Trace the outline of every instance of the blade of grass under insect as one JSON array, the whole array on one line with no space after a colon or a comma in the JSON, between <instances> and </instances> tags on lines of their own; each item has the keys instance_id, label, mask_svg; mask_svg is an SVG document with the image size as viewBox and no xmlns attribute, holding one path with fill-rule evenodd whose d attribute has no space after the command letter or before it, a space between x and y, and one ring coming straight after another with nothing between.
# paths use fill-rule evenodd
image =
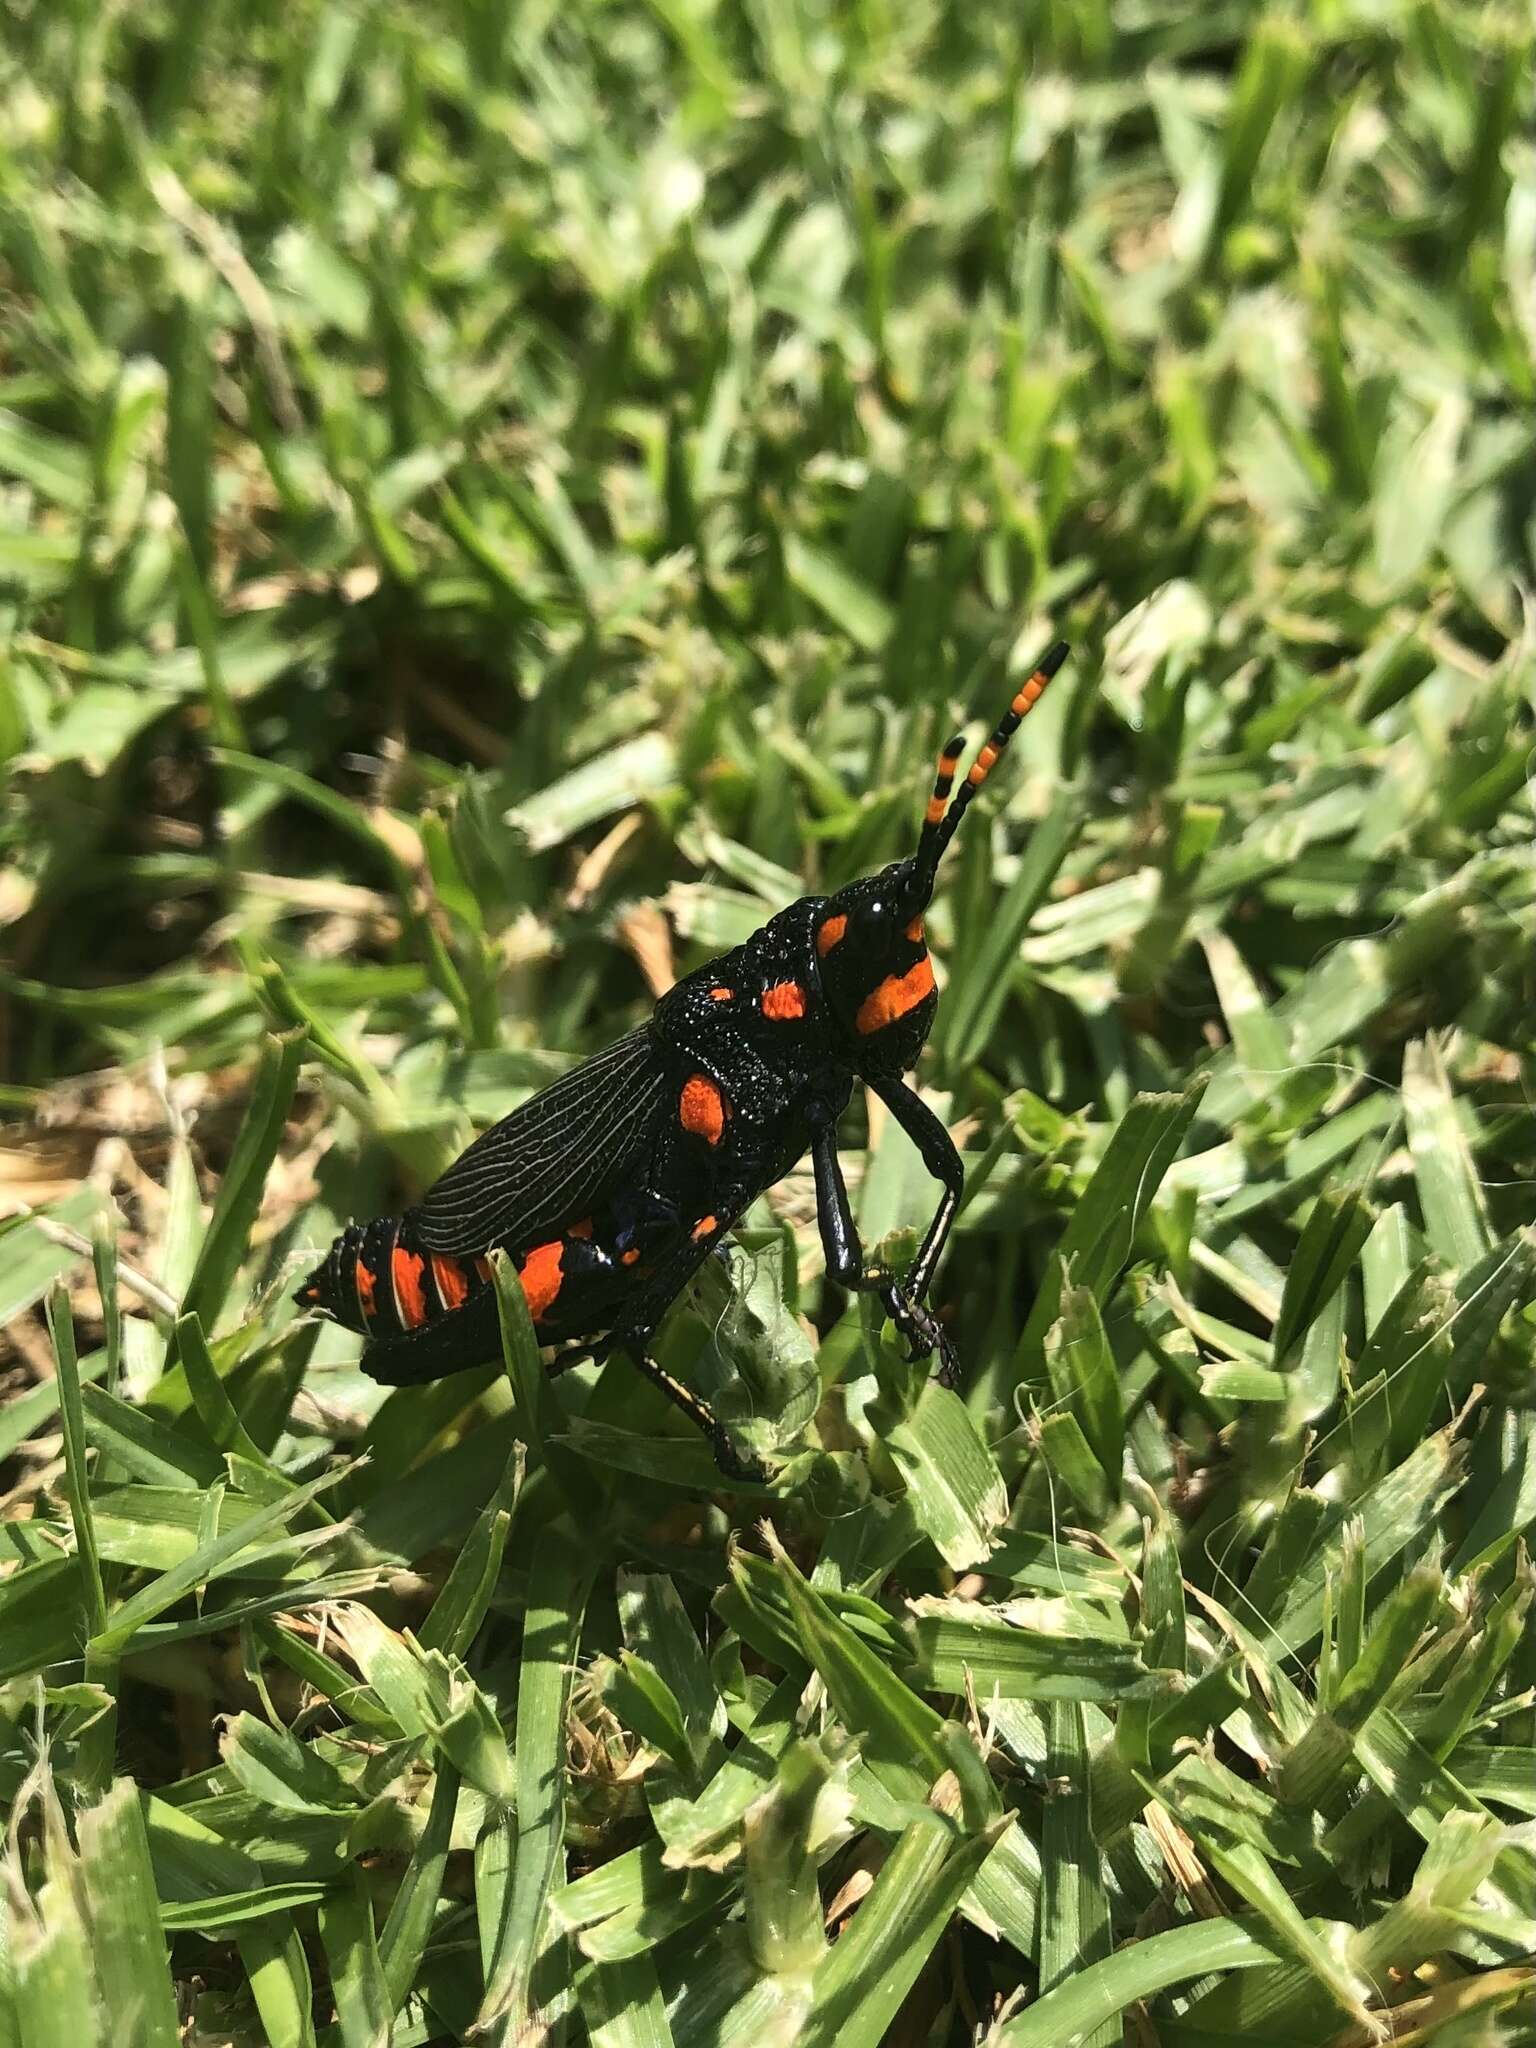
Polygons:
<instances>
[{"instance_id":1,"label":"blade of grass under insect","mask_svg":"<svg viewBox=\"0 0 1536 2048\"><path fill-rule=\"evenodd\" d=\"M423 1649L439 1648L461 1657L466 1655L482 1623L498 1582L505 1548L523 1482L525 1448L517 1443L494 1496L481 1512L469 1536L460 1549L438 1596L416 1633Z\"/></svg>"},{"instance_id":2,"label":"blade of grass under insect","mask_svg":"<svg viewBox=\"0 0 1536 2048\"><path fill-rule=\"evenodd\" d=\"M502 1351L517 1408L519 1427L532 1457L540 1464L548 1464L547 1441L559 1425L560 1411L539 1357L539 1346L517 1271L505 1251L499 1248L491 1254L491 1265L496 1292ZM569 1460L555 1474L557 1481L568 1468Z\"/></svg>"},{"instance_id":3,"label":"blade of grass under insect","mask_svg":"<svg viewBox=\"0 0 1536 2048\"><path fill-rule=\"evenodd\" d=\"M547 1524L534 1539L519 1678L515 1743L516 1806L505 1825L514 1830L515 1853L487 1966L483 2022L493 2039L511 2045L534 2018L534 1974L546 1936L549 1897L562 1875L566 1796L563 1766L567 1699L592 1567L567 1525Z\"/></svg>"}]
</instances>

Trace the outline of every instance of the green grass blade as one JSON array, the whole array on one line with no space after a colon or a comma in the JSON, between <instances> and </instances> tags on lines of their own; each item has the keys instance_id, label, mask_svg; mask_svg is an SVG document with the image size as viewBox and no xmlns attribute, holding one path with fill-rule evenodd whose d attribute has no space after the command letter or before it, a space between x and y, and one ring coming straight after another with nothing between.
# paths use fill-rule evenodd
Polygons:
<instances>
[{"instance_id":1,"label":"green grass blade","mask_svg":"<svg viewBox=\"0 0 1536 2048\"><path fill-rule=\"evenodd\" d=\"M984 1563L1008 1511L1007 1490L995 1460L964 1403L951 1389L930 1385L924 1387L915 1409L883 1432L882 1441L905 1479L915 1516L941 1557L959 1571Z\"/></svg>"},{"instance_id":2,"label":"green grass blade","mask_svg":"<svg viewBox=\"0 0 1536 2048\"><path fill-rule=\"evenodd\" d=\"M277 1153L303 1059L305 1035L296 1032L265 1040L246 1113L229 1165L221 1181L212 1216L182 1306L183 1315L196 1316L206 1330L215 1328L243 1261L269 1169Z\"/></svg>"},{"instance_id":3,"label":"green grass blade","mask_svg":"<svg viewBox=\"0 0 1536 2048\"><path fill-rule=\"evenodd\" d=\"M1082 1710L1076 1702L1053 1702L1050 1708L1047 1765L1051 1790L1045 1808L1041 1837L1040 1984L1042 1997L1107 1957L1112 1947L1111 1919L1099 1848L1090 1823L1087 1777L1088 1753ZM1082 2048L1114 2048L1114 2029L1108 2023L1083 2037Z\"/></svg>"},{"instance_id":4,"label":"green grass blade","mask_svg":"<svg viewBox=\"0 0 1536 2048\"><path fill-rule=\"evenodd\" d=\"M275 1915L270 1919L250 1921L234 1931L234 1938L263 2031L270 2048L317 2048L312 2011L312 1982L303 1943L292 1917Z\"/></svg>"},{"instance_id":5,"label":"green grass blade","mask_svg":"<svg viewBox=\"0 0 1536 2048\"><path fill-rule=\"evenodd\" d=\"M579 2007L594 2048L673 2048L673 2039L651 1955L641 1954L619 1961L588 1965L580 1974L577 1987Z\"/></svg>"},{"instance_id":6,"label":"green grass blade","mask_svg":"<svg viewBox=\"0 0 1536 2048\"><path fill-rule=\"evenodd\" d=\"M8 2018L19 2048L94 2048L113 2038L96 1994L88 1934L66 1886L56 1880L44 1887L38 1898L35 1919L23 1919L15 1925L12 1938L15 1978L14 2001Z\"/></svg>"},{"instance_id":7,"label":"green grass blade","mask_svg":"<svg viewBox=\"0 0 1536 2048\"><path fill-rule=\"evenodd\" d=\"M66 1289L57 1284L48 1297L48 1322L59 1383L61 1416L63 1421L66 1478L84 1606L90 1633L99 1636L107 1624L107 1609L86 1464L87 1442L71 1309Z\"/></svg>"},{"instance_id":8,"label":"green grass blade","mask_svg":"<svg viewBox=\"0 0 1536 2048\"><path fill-rule=\"evenodd\" d=\"M921 1802L946 1763L939 1739L940 1716L897 1678L890 1668L843 1622L770 1537L775 1562L787 1592L797 1634L808 1662L819 1672L841 1721L860 1736L863 1757L895 1799Z\"/></svg>"},{"instance_id":9,"label":"green grass blade","mask_svg":"<svg viewBox=\"0 0 1536 2048\"><path fill-rule=\"evenodd\" d=\"M532 2021L538 2000L533 1981L548 1926L548 1898L563 1876L565 1793L563 1769L566 1706L591 1567L568 1528L556 1523L540 1530L531 1563L518 1693L515 1744L516 1780L515 1855L486 1971L484 2022L495 2038L512 2042Z\"/></svg>"},{"instance_id":10,"label":"green grass blade","mask_svg":"<svg viewBox=\"0 0 1536 2048\"><path fill-rule=\"evenodd\" d=\"M390 2048L392 2014L387 1985L375 1935L373 1907L360 1871L354 1871L349 1880L327 1889L319 1904L319 1932L330 1980L330 1991L342 2048Z\"/></svg>"},{"instance_id":11,"label":"green grass blade","mask_svg":"<svg viewBox=\"0 0 1536 2048\"><path fill-rule=\"evenodd\" d=\"M851 1923L814 1974L812 2004L799 2037L805 2048L880 2048L904 1998L1005 1824L1001 1819L979 1835L957 1837L938 1818L914 1821L904 1832Z\"/></svg>"},{"instance_id":12,"label":"green grass blade","mask_svg":"<svg viewBox=\"0 0 1536 2048\"><path fill-rule=\"evenodd\" d=\"M175 2048L180 2039L178 2016L139 1796L130 1781L119 1779L99 1804L82 1813L78 1824L81 1875L91 1931L92 1960L104 2012L146 2048Z\"/></svg>"},{"instance_id":13,"label":"green grass blade","mask_svg":"<svg viewBox=\"0 0 1536 2048\"><path fill-rule=\"evenodd\" d=\"M1138 1095L1116 1128L1101 1161L1077 1202L1057 1250L1057 1257L1028 1317L1020 1347L1026 1360L1039 1356L1048 1330L1059 1313L1065 1272L1101 1305L1131 1250L1137 1227L1181 1145L1201 1098L1197 1085L1181 1095Z\"/></svg>"},{"instance_id":14,"label":"green grass blade","mask_svg":"<svg viewBox=\"0 0 1536 2048\"><path fill-rule=\"evenodd\" d=\"M247 1519L200 1544L185 1560L157 1577L109 1614L107 1626L93 1642L103 1652L122 1652L140 1630L201 1585L219 1576L226 1565L269 1533L285 1528L315 1499L344 1475L337 1471L299 1488L257 1510Z\"/></svg>"}]
</instances>

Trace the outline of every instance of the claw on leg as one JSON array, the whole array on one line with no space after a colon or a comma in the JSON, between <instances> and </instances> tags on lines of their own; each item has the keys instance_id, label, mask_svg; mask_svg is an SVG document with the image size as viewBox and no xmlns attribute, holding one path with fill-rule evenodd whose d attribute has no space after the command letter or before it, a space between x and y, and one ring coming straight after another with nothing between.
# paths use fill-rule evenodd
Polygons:
<instances>
[{"instance_id":1,"label":"claw on leg","mask_svg":"<svg viewBox=\"0 0 1536 2048\"><path fill-rule=\"evenodd\" d=\"M922 1303L913 1301L897 1283L887 1280L879 1286L880 1298L890 1320L907 1343L909 1359L913 1361L936 1354L938 1358L937 1378L942 1385L952 1386L958 1381L958 1362L947 1334L935 1315Z\"/></svg>"},{"instance_id":2,"label":"claw on leg","mask_svg":"<svg viewBox=\"0 0 1536 2048\"><path fill-rule=\"evenodd\" d=\"M937 1347L938 1363L935 1377L939 1385L954 1390L960 1383L960 1370L958 1357L946 1333L940 1330Z\"/></svg>"}]
</instances>

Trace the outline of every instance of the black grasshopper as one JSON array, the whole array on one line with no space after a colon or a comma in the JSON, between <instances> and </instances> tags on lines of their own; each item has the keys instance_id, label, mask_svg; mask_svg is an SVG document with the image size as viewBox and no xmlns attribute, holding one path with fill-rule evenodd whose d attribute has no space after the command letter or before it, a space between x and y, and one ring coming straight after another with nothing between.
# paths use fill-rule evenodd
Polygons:
<instances>
[{"instance_id":1,"label":"black grasshopper","mask_svg":"<svg viewBox=\"0 0 1536 2048\"><path fill-rule=\"evenodd\" d=\"M565 1346L555 1364L622 1351L709 1435L723 1472L748 1475L707 1405L651 1359L650 1343L663 1316L703 1260L755 1199L811 1150L828 1275L843 1286L875 1291L915 1357L937 1352L943 1377L955 1371L946 1337L924 1302L963 1187L963 1164L944 1126L900 1077L913 1066L931 1028L938 1000L922 924L940 858L981 783L1069 651L1057 642L1027 679L950 802L963 740L945 745L915 854L828 897L804 897L773 917L743 945L692 972L660 999L649 1022L546 1088L480 1136L414 1208L345 1230L295 1299L365 1336L364 1370L389 1385L423 1382L499 1356L498 1320L488 1254L502 1246L512 1258L540 1339ZM943 1195L905 1279L865 1266L837 1157L836 1126L858 1080L875 1090L916 1145Z\"/></svg>"}]
</instances>

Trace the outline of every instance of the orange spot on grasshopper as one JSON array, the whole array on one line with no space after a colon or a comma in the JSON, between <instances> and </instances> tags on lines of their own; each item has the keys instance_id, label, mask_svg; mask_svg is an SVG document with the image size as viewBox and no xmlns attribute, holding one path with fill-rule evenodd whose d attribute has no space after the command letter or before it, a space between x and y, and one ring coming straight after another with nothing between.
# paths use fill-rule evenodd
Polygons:
<instances>
[{"instance_id":1,"label":"orange spot on grasshopper","mask_svg":"<svg viewBox=\"0 0 1536 2048\"><path fill-rule=\"evenodd\" d=\"M886 977L860 1006L855 1019L856 1030L862 1035L870 1035L896 1021L916 1008L934 992L935 984L931 963L926 954L905 975Z\"/></svg>"},{"instance_id":2,"label":"orange spot on grasshopper","mask_svg":"<svg viewBox=\"0 0 1536 2048\"><path fill-rule=\"evenodd\" d=\"M848 919L840 913L824 919L818 930L815 943L818 956L823 958L844 939Z\"/></svg>"},{"instance_id":3,"label":"orange spot on grasshopper","mask_svg":"<svg viewBox=\"0 0 1536 2048\"><path fill-rule=\"evenodd\" d=\"M806 1015L805 991L798 982L788 981L772 985L764 990L760 1000L761 1013L771 1021L790 1021L802 1018Z\"/></svg>"},{"instance_id":4,"label":"orange spot on grasshopper","mask_svg":"<svg viewBox=\"0 0 1536 2048\"><path fill-rule=\"evenodd\" d=\"M701 1073L694 1073L685 1083L680 1095L679 1116L683 1128L690 1133L701 1137L711 1146L718 1145L722 1137L727 1110L724 1096L716 1083Z\"/></svg>"},{"instance_id":5,"label":"orange spot on grasshopper","mask_svg":"<svg viewBox=\"0 0 1536 2048\"><path fill-rule=\"evenodd\" d=\"M712 1213L704 1216L693 1226L691 1237L694 1242L698 1242L714 1233L718 1227L718 1218Z\"/></svg>"},{"instance_id":6,"label":"orange spot on grasshopper","mask_svg":"<svg viewBox=\"0 0 1536 2048\"><path fill-rule=\"evenodd\" d=\"M536 1322L545 1316L558 1298L563 1282L563 1244L558 1240L535 1247L528 1252L518 1272L531 1319Z\"/></svg>"},{"instance_id":7,"label":"orange spot on grasshopper","mask_svg":"<svg viewBox=\"0 0 1536 2048\"><path fill-rule=\"evenodd\" d=\"M711 999L717 1003L730 1001L734 999L735 991L728 987L722 985L713 987L710 991Z\"/></svg>"},{"instance_id":8,"label":"orange spot on grasshopper","mask_svg":"<svg viewBox=\"0 0 1536 2048\"><path fill-rule=\"evenodd\" d=\"M364 1319L375 1313L375 1276L359 1257L355 1266L355 1282L359 1308Z\"/></svg>"}]
</instances>

